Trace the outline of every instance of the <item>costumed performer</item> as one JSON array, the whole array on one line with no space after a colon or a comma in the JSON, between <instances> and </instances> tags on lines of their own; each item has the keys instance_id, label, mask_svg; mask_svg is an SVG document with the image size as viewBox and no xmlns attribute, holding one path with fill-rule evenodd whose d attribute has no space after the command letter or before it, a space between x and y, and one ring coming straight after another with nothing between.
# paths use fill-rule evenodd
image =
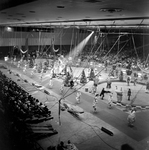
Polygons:
<instances>
[{"instance_id":1,"label":"costumed performer","mask_svg":"<svg viewBox=\"0 0 149 150\"><path fill-rule=\"evenodd\" d=\"M132 109L129 114L127 118L128 124L130 127L133 127L136 120L136 110L134 109Z\"/></svg>"},{"instance_id":2,"label":"costumed performer","mask_svg":"<svg viewBox=\"0 0 149 150\"><path fill-rule=\"evenodd\" d=\"M80 91L77 91L76 95L76 99L77 103L80 103L81 93Z\"/></svg>"}]
</instances>

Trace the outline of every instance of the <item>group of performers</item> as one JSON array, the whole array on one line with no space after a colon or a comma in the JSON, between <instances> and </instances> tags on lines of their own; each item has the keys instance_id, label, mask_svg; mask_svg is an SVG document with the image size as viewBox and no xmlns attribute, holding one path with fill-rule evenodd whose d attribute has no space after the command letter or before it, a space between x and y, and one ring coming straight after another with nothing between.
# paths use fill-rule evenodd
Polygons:
<instances>
[{"instance_id":1,"label":"group of performers","mask_svg":"<svg viewBox=\"0 0 149 150\"><path fill-rule=\"evenodd\" d=\"M63 62L64 58L60 57L50 69L51 69L51 76L49 80L49 87L52 88L53 86L52 77L53 79L53 74L59 74L63 72L64 72L65 77L64 81L61 85L60 90L60 94L64 95L64 90L65 86L70 86L68 87L73 88L75 83L72 72L65 71L66 63ZM92 93L94 94L93 105L92 104L94 113L95 112L97 111L98 98L100 95L101 100L103 100L106 93L107 95L108 93L108 108L112 108L113 98L113 93L109 90L106 89L111 89L112 83L110 76L108 76L107 81L107 86L101 90L100 94L97 94L97 87L99 82L99 78L95 76L93 83ZM130 69L128 69L126 73L127 74L126 81L126 82L129 87L132 79L132 70ZM122 101L123 92L121 88L121 90L116 89L117 97L117 101L120 102ZM77 104L81 103L81 93L78 89L76 92L76 102ZM134 121L135 111L133 110L130 114L128 118L128 122L131 124L135 122L131 120L132 117ZM14 57L13 61L10 62L12 62L19 67L21 66L21 63L23 63L23 56L17 64L16 57ZM34 64L31 71L31 75L33 75L36 71L37 73L38 66L35 62ZM135 87L137 82L138 77L135 71L133 77L133 83ZM129 88L127 94L128 100L130 102L132 93L131 88ZM26 72L29 62L25 61L24 60L24 65L23 72ZM118 75L118 74L115 66L112 68L113 72L114 70L117 77ZM41 73L41 80L44 72L44 68L43 67L40 73ZM147 82L147 87L149 91L149 83ZM107 72L107 66L105 66L106 70ZM90 69L89 67L88 71ZM56 70L57 68L57 72Z\"/></svg>"}]
</instances>

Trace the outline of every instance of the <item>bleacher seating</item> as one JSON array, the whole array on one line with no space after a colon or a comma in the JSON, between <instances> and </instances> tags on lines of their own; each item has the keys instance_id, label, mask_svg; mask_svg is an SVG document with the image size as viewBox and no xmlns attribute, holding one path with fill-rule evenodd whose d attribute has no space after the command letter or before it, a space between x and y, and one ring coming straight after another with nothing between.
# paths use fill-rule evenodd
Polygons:
<instances>
[{"instance_id":1,"label":"bleacher seating","mask_svg":"<svg viewBox=\"0 0 149 150\"><path fill-rule=\"evenodd\" d=\"M1 100L4 111L5 116L9 119L10 122L11 134L9 134L13 136L17 134L19 139L16 140L21 140L21 142L25 142L24 141L29 139L34 140L32 139L36 140L59 133L50 125L46 126L42 126L41 123L43 123L54 118L51 116L51 112L47 107L47 106L42 103L37 99L33 97L13 81L0 71L0 84L1 84L0 88Z\"/></svg>"}]
</instances>

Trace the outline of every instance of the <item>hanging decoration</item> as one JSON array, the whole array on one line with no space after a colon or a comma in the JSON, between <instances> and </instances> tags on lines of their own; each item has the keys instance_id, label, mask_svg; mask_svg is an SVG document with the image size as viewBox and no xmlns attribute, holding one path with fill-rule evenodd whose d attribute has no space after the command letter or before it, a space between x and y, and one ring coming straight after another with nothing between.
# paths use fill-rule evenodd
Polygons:
<instances>
[{"instance_id":1,"label":"hanging decoration","mask_svg":"<svg viewBox=\"0 0 149 150\"><path fill-rule=\"evenodd\" d=\"M94 38L93 44L97 44L98 38L98 36L96 34Z\"/></svg>"},{"instance_id":2,"label":"hanging decoration","mask_svg":"<svg viewBox=\"0 0 149 150\"><path fill-rule=\"evenodd\" d=\"M28 50L24 51L21 49L20 48L21 53L25 54L26 52L27 54Z\"/></svg>"},{"instance_id":3,"label":"hanging decoration","mask_svg":"<svg viewBox=\"0 0 149 150\"><path fill-rule=\"evenodd\" d=\"M54 37L51 44L52 46L52 48L54 52L58 52L59 50L59 48L57 49L54 48L54 41L55 43Z\"/></svg>"},{"instance_id":4,"label":"hanging decoration","mask_svg":"<svg viewBox=\"0 0 149 150\"><path fill-rule=\"evenodd\" d=\"M16 48L20 50L20 52L24 54L28 52L28 48L26 51L24 51L20 48L18 46L14 46L14 48Z\"/></svg>"}]
</instances>

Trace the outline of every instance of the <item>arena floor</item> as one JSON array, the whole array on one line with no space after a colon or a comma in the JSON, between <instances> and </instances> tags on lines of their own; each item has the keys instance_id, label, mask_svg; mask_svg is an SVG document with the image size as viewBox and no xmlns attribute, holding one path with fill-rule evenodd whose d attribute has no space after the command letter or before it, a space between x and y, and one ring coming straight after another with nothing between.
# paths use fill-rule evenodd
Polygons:
<instances>
[{"instance_id":1,"label":"arena floor","mask_svg":"<svg viewBox=\"0 0 149 150\"><path fill-rule=\"evenodd\" d=\"M91 81L81 88L81 85L76 85L75 89L79 89L82 93L81 98L81 103L79 104L76 103L76 92L72 89L65 87L65 101L73 105L77 105L82 108L85 112L79 119L73 116L66 112L61 112L61 120L62 126L59 125L58 114L58 109L57 100L61 97L60 90L60 86L62 82L62 78L53 78L53 86L51 89L49 86L49 79L50 77L48 73L43 74L42 81L39 73L35 73L32 77L30 73L32 69L27 69L27 71L23 72L21 67L20 69L13 65L8 62L1 62L1 64L5 64L12 72L17 73L21 76L19 77L12 77L17 81L18 85L19 84L31 94L39 99L40 101L45 103L52 111L54 118L55 119L51 122L58 132L59 134L39 141L45 149L51 144L56 144L60 140L66 141L69 139L75 143L80 150L90 150L99 149L103 150L120 149L120 146L125 143L129 143L131 145L137 150L149 150L149 109L139 109L137 110L135 127L131 128L127 126L127 120L128 112L125 107L113 104L111 109L108 108L108 93L105 97L104 100L98 99L97 112L93 112L92 104L94 96L92 93L86 91L85 89L88 88L88 91L92 88L93 82ZM114 95L113 101L117 101L116 91L116 86L123 89L123 97L122 102L126 105L130 103L127 99L127 92L128 88L131 88L132 92L131 100L132 98L134 106L144 106L144 107L149 105L149 94L145 92L145 85L139 84L138 83L135 87L131 82L130 86L127 86L126 82L112 82L112 86L111 90ZM32 86L32 83L37 83L41 85L54 96L50 96ZM103 132L99 130L102 126L105 127L114 133L112 137L103 133ZM75 77L78 77L82 71L83 68L79 68L73 67L73 72ZM103 81L107 78L108 74L102 70L100 78L99 76L100 81ZM101 89L107 85L103 82L98 87L97 92L100 93ZM9 76L12 76L6 70L2 70ZM28 82L24 82L25 78ZM21 77L21 80L17 79Z\"/></svg>"}]
</instances>

